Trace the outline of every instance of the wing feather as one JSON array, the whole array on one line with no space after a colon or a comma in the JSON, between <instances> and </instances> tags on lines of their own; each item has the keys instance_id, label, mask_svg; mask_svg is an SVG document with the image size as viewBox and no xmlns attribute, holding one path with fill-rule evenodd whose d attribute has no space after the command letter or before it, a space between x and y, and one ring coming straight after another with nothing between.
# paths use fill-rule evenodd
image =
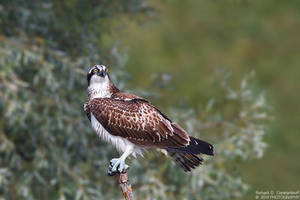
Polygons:
<instances>
[{"instance_id":1,"label":"wing feather","mask_svg":"<svg viewBox=\"0 0 300 200\"><path fill-rule=\"evenodd\" d=\"M90 110L89 105L86 101L86 104L85 102L83 108L84 106L84 113L85 111L87 118L88 116L89 121L91 121Z\"/></svg>"},{"instance_id":2,"label":"wing feather","mask_svg":"<svg viewBox=\"0 0 300 200\"><path fill-rule=\"evenodd\" d=\"M130 100L107 98L96 98L89 102L89 108L95 117L110 134L126 138L134 144L145 146L152 146L164 148L169 147L183 147L188 145L190 140L186 132L178 125L172 122L167 118L157 109L148 102L143 100L136 99Z\"/></svg>"}]
</instances>

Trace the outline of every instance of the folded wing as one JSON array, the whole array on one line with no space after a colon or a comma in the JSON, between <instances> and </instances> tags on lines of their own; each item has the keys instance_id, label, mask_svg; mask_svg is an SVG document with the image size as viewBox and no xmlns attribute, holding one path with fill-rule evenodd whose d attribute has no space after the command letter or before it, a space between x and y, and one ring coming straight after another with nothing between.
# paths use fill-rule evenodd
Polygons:
<instances>
[{"instance_id":1,"label":"folded wing","mask_svg":"<svg viewBox=\"0 0 300 200\"><path fill-rule=\"evenodd\" d=\"M170 147L186 147L189 143L190 139L187 133L178 125L172 122L157 109L148 102L142 99L127 99L125 100L121 98L96 98L89 102L88 106L90 111L95 117L110 134L128 139L128 140L137 145L165 148Z\"/></svg>"}]
</instances>

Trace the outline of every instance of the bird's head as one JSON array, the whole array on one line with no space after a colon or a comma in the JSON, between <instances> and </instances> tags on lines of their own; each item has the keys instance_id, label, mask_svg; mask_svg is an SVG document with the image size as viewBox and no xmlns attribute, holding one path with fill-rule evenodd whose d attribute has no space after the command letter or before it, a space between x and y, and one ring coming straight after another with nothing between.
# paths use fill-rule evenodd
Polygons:
<instances>
[{"instance_id":1,"label":"bird's head","mask_svg":"<svg viewBox=\"0 0 300 200\"><path fill-rule=\"evenodd\" d=\"M89 71L87 75L87 79L89 87L92 84L102 84L109 83L110 79L109 80L108 69L106 66L102 65L94 65Z\"/></svg>"}]
</instances>

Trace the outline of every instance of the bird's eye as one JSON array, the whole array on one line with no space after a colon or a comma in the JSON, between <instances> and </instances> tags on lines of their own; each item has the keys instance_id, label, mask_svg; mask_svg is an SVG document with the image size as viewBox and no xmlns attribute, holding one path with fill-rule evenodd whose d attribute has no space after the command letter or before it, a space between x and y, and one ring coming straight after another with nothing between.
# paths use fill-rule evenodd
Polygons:
<instances>
[{"instance_id":1,"label":"bird's eye","mask_svg":"<svg viewBox=\"0 0 300 200\"><path fill-rule=\"evenodd\" d=\"M99 72L98 71L98 69L96 68L92 71L95 73Z\"/></svg>"}]
</instances>

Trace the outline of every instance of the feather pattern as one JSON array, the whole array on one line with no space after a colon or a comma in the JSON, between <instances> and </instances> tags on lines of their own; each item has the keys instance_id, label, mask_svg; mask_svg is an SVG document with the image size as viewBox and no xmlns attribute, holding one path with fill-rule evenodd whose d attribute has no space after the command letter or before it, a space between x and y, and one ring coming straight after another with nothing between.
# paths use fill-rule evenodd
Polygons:
<instances>
[{"instance_id":1,"label":"feather pattern","mask_svg":"<svg viewBox=\"0 0 300 200\"><path fill-rule=\"evenodd\" d=\"M84 103L84 110L94 129L99 137L115 146L119 152L124 154L120 158L124 159L130 155L135 156L150 148L154 149L158 149L172 157L176 164L188 172L201 164L203 160L198 154L213 155L213 146L197 138L189 137L185 130L177 124L173 122L165 115L156 108L147 100L136 95L124 93L114 86L108 74L105 66L101 65L96 65L91 69L87 75L88 85L88 102Z\"/></svg>"},{"instance_id":2,"label":"feather pattern","mask_svg":"<svg viewBox=\"0 0 300 200\"><path fill-rule=\"evenodd\" d=\"M85 111L87 118L88 116L89 121L91 121L91 119L90 110L89 105L87 101L85 104L84 102L84 113Z\"/></svg>"},{"instance_id":3,"label":"feather pattern","mask_svg":"<svg viewBox=\"0 0 300 200\"><path fill-rule=\"evenodd\" d=\"M122 137L137 145L143 146L164 148L169 147L183 147L189 145L189 137L185 131L178 125L167 119L157 111L157 109L147 102L142 99L135 98L130 100L123 100L119 94L119 99L107 98L95 98L90 103L90 110L98 121L99 121L108 132L116 136Z\"/></svg>"},{"instance_id":4,"label":"feather pattern","mask_svg":"<svg viewBox=\"0 0 300 200\"><path fill-rule=\"evenodd\" d=\"M186 172L188 172L200 165L202 164L203 160L202 158L195 154L191 154L176 152L171 151L167 150L169 156L171 156L174 162Z\"/></svg>"},{"instance_id":5,"label":"feather pattern","mask_svg":"<svg viewBox=\"0 0 300 200\"><path fill-rule=\"evenodd\" d=\"M92 126L96 132L99 137L103 140L110 143L115 146L118 151L121 152L125 152L126 148L128 148L128 146L131 146L133 150L133 156L135 156L138 154L142 155L142 152L146 150L145 149L141 147L135 145L126 139L118 136L115 136L109 133L98 121L91 112L91 122Z\"/></svg>"}]
</instances>

